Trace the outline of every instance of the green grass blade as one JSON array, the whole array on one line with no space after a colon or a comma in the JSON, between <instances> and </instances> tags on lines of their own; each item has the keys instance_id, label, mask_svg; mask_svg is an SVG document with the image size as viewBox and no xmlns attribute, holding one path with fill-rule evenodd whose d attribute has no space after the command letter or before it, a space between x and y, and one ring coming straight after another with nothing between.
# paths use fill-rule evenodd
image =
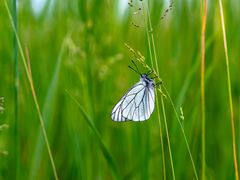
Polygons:
<instances>
[{"instance_id":1,"label":"green grass blade","mask_svg":"<svg viewBox=\"0 0 240 180\"><path fill-rule=\"evenodd\" d=\"M192 155L187 139L187 138L185 134L183 126L181 122L178 114L175 107L170 95L164 85L163 87L169 100L171 105L173 108L174 112L176 116L181 129L182 133L184 137L184 138L187 148L191 161L195 176L196 180L198 180L198 177L194 161Z\"/></svg>"},{"instance_id":2,"label":"green grass blade","mask_svg":"<svg viewBox=\"0 0 240 180\"><path fill-rule=\"evenodd\" d=\"M59 78L63 56L64 51L65 47L66 38L65 38L62 43L61 49L58 57L57 60L53 75L48 89L47 94L43 108L43 114L44 122L46 129L47 129L50 123L51 118L53 113L53 109L56 101L57 95L58 86L59 82ZM30 173L30 179L35 179L37 174L38 169L39 170L42 157L43 154L42 154L44 146L44 140L40 129L39 128L38 133L36 143L32 159Z\"/></svg>"},{"instance_id":3,"label":"green grass blade","mask_svg":"<svg viewBox=\"0 0 240 180\"><path fill-rule=\"evenodd\" d=\"M50 160L52 167L52 169L54 176L55 179L58 180L58 176L56 170L55 164L53 158L53 157L48 139L46 130L44 124L43 118L41 113L37 97L35 91L32 78L30 66L30 61L28 58L28 64L23 51L22 46L15 27L13 19L11 14L7 3L6 0L4 0L5 5L10 21L11 24L16 38L18 47L22 58L22 60L24 67L28 80L32 94L34 102L37 112L41 127L42 133L43 133L45 142Z\"/></svg>"},{"instance_id":4,"label":"green grass blade","mask_svg":"<svg viewBox=\"0 0 240 180\"><path fill-rule=\"evenodd\" d=\"M109 151L102 138L99 132L93 123L92 119L88 116L84 109L76 98L68 91L66 91L69 96L77 106L79 110L84 117L88 125L92 130L96 136L97 140L97 141L104 156L111 170L112 174L115 180L116 179L121 179L117 166L113 157Z\"/></svg>"}]
</instances>

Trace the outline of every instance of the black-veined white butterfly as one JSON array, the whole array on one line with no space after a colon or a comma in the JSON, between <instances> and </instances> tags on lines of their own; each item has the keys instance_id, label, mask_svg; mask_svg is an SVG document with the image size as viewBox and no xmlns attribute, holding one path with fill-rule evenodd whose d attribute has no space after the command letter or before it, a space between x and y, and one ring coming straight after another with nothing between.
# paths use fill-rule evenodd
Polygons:
<instances>
[{"instance_id":1,"label":"black-veined white butterfly","mask_svg":"<svg viewBox=\"0 0 240 180\"><path fill-rule=\"evenodd\" d=\"M135 63L132 61L136 68L136 70L129 66L129 67L140 75L140 81L131 87L114 107L111 116L112 120L121 122L122 121L126 121L130 120L135 121L143 121L149 119L149 118L152 113L154 109L155 96L154 89L155 85L153 79L148 76L151 74L151 71L147 73L143 74L139 73L138 69Z\"/></svg>"}]
</instances>

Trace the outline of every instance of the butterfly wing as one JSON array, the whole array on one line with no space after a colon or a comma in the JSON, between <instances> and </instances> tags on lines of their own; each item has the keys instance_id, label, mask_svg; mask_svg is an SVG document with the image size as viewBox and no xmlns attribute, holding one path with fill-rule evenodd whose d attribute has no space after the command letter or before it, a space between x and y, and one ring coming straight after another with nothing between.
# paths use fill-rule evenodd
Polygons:
<instances>
[{"instance_id":1,"label":"butterfly wing","mask_svg":"<svg viewBox=\"0 0 240 180\"><path fill-rule=\"evenodd\" d=\"M114 121L125 121L129 120L138 121L143 121L148 119L152 113L154 108L154 98L155 100L154 87L152 86L146 86L146 83L140 81L131 88L128 91L120 100L115 106L113 109L112 114L111 116Z\"/></svg>"}]
</instances>

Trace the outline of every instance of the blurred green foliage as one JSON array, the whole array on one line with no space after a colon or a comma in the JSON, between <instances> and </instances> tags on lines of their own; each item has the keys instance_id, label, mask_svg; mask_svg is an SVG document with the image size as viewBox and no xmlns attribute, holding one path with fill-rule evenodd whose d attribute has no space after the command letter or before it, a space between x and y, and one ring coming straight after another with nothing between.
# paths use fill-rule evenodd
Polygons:
<instances>
[{"instance_id":1,"label":"blurred green foliage","mask_svg":"<svg viewBox=\"0 0 240 180\"><path fill-rule=\"evenodd\" d=\"M134 7L127 6L128 1L99 1L95 0L47 1L42 10L34 13L31 0L18 1L17 15L18 33L24 48L28 49L36 92L44 119L59 178L64 179L163 179L162 155L156 111L147 122L139 123L117 123L112 121L110 115L112 108L127 89L139 79L138 75L127 68L133 55L123 46L125 42L143 54L149 64L149 55L142 9L137 16L133 14L139 7L138 1L134 1ZM179 112L182 106L184 115L183 123L199 176L201 171L201 126L200 91L200 43L201 21L201 1L185 1L174 1L172 9L162 21L162 15L169 5L168 1L149 1L160 72L160 76L163 80ZM53 174L46 148L43 140L39 122L24 68L19 55L19 123L15 123L14 72L14 60L13 31L3 1L0 4L0 97L4 97L5 101L4 106L5 111L0 116L0 124L8 124L10 128L0 131L0 179L53 179ZM206 51L206 175L207 179L234 179L234 173L229 109L227 89L227 80L219 8L218 3L214 1L208 1ZM239 76L240 68L240 55L239 51L240 33L240 7L237 0L223 1L229 52L232 91L233 97L238 157L240 152L240 80ZM167 119L170 136L176 179L194 179L191 163L181 131L170 103L166 100ZM163 132L167 179L172 179L166 136L166 132ZM82 112L65 91L70 91L82 106ZM15 149L19 146L19 165L16 160L17 156ZM19 129L19 142L16 138L15 128ZM136 28L131 22L140 26ZM93 123L93 129L88 122ZM9 0L9 7L13 6ZM17 174L16 167L20 167ZM114 176L113 170L117 172Z\"/></svg>"}]
</instances>

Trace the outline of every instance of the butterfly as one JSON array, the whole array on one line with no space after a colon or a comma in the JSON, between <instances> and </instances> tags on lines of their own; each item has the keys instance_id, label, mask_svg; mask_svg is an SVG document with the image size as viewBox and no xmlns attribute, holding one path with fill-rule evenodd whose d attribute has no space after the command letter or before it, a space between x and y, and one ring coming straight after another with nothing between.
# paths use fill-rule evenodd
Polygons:
<instances>
[{"instance_id":1,"label":"butterfly","mask_svg":"<svg viewBox=\"0 0 240 180\"><path fill-rule=\"evenodd\" d=\"M136 64L132 61L136 68L136 70L129 66L129 67L140 75L140 81L132 86L119 101L112 110L111 117L113 121L117 121L119 122L132 120L133 121L143 121L148 120L154 109L155 98L155 94L154 89L155 85L153 79L148 76L152 73L152 71L148 71L150 72L142 74L138 71Z\"/></svg>"}]
</instances>

